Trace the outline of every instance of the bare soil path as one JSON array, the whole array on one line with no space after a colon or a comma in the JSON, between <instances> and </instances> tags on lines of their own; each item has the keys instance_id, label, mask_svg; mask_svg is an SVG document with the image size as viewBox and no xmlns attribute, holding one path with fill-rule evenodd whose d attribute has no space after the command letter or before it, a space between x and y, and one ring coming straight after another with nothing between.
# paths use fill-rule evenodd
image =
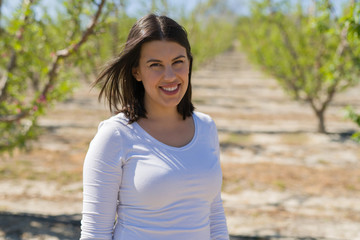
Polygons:
<instances>
[{"instance_id":1,"label":"bare soil path","mask_svg":"<svg viewBox=\"0 0 360 240\"><path fill-rule=\"evenodd\" d=\"M196 73L194 79L194 95L198 102L198 109L210 114L216 121L219 131L222 152L221 156L224 176L223 200L231 233L252 236L281 236L317 239L360 239L360 207L359 203L360 191L360 146L349 139L350 133L358 127L344 118L344 106L351 105L360 111L360 86L338 95L326 113L327 128L330 133L326 135L316 133L317 120L308 105L293 101L282 91L277 82L252 67L243 54L236 52L228 52L220 56Z\"/></svg>"},{"instance_id":2,"label":"bare soil path","mask_svg":"<svg viewBox=\"0 0 360 240\"><path fill-rule=\"evenodd\" d=\"M195 72L192 79L194 100L197 110L210 114L214 119L218 127L221 146L221 158L224 178L223 197L230 234L244 237L238 239L360 239L360 145L349 139L350 133L357 130L357 126L344 118L343 108L347 105L351 105L360 112L360 86L338 95L327 112L326 118L329 134L325 135L316 133L316 119L307 104L292 101L283 92L276 82L250 65L242 53L231 51L220 55ZM110 116L102 103L98 103L96 90L90 91L87 83L82 83L72 98L56 106L40 122L44 132L29 152L18 152L0 157L0 239L77 239L79 235L79 221L81 209L81 184L82 164L88 145L95 133L99 122Z\"/></svg>"}]
</instances>

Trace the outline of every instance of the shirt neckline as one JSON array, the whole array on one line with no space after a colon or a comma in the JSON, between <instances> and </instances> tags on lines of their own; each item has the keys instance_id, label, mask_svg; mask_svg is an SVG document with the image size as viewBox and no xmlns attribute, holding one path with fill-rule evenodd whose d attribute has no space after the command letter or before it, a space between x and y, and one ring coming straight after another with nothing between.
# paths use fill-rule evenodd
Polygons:
<instances>
[{"instance_id":1,"label":"shirt neckline","mask_svg":"<svg viewBox=\"0 0 360 240\"><path fill-rule=\"evenodd\" d=\"M179 147L172 146L164 143L158 140L151 135L145 130L136 122L133 123L136 128L140 130L141 133L151 140L151 142L155 143L162 146L163 147L173 150L175 150L179 151L187 149L191 147L195 141L197 137L198 133L198 122L196 114L193 113L192 116L193 121L195 130L194 129L194 134L190 142L183 146Z\"/></svg>"}]
</instances>

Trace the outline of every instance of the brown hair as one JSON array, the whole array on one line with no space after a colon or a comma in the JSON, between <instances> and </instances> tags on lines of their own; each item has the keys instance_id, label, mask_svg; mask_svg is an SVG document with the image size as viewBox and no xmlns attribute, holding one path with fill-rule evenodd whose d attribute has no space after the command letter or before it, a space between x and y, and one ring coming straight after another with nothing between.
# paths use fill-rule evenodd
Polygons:
<instances>
[{"instance_id":1,"label":"brown hair","mask_svg":"<svg viewBox=\"0 0 360 240\"><path fill-rule=\"evenodd\" d=\"M123 112L128 119L130 124L136 121L141 117L146 118L146 111L144 103L144 95L145 91L142 82L137 82L132 73L132 69L138 66L142 44L156 40L163 40L176 42L185 48L189 62L189 82L188 87L184 96L177 107L177 111L182 115L183 119L193 114L194 107L191 101L192 88L191 87L191 81L192 64L193 58L191 52L191 48L188 39L186 30L175 21L168 17L164 16L158 16L154 14L150 14L140 19L134 24L129 33L127 41L123 49L118 56L108 63L95 82L94 85L100 84L102 86L99 96L99 101L104 94L111 112L117 113Z\"/></svg>"}]
</instances>

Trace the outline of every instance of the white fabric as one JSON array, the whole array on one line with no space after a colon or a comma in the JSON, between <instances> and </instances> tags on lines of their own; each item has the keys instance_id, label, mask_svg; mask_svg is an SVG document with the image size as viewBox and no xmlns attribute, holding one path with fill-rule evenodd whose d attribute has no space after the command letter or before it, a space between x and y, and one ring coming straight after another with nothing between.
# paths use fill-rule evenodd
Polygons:
<instances>
[{"instance_id":1,"label":"white fabric","mask_svg":"<svg viewBox=\"0 0 360 240\"><path fill-rule=\"evenodd\" d=\"M195 127L195 133L191 142L185 146L179 148L166 145L152 137L136 123L129 124L123 114L119 114L101 123L97 133L90 145L84 164L83 183L83 211L81 239L152 240L228 240L229 236L227 230L225 217L220 194L221 193L222 175L219 160L219 146L216 127L210 116L195 111L193 115Z\"/></svg>"}]
</instances>

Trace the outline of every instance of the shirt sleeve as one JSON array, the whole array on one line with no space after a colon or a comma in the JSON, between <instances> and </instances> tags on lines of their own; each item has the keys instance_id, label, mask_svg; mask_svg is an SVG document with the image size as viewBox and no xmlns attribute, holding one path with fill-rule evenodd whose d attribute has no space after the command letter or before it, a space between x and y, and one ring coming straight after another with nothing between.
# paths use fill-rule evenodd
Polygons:
<instances>
[{"instance_id":1,"label":"shirt sleeve","mask_svg":"<svg viewBox=\"0 0 360 240\"><path fill-rule=\"evenodd\" d=\"M229 236L227 228L226 220L224 212L224 210L221 197L221 193L219 191L219 193L214 200L211 205L210 222L211 236L211 240L229 240Z\"/></svg>"},{"instance_id":2,"label":"shirt sleeve","mask_svg":"<svg viewBox=\"0 0 360 240\"><path fill-rule=\"evenodd\" d=\"M220 189L218 193L211 204L210 215L210 224L211 236L211 240L229 240L229 234L227 228L226 218L225 215L222 201L221 196L221 191ZM214 122L212 122L213 128L212 133L214 134L213 138L215 150L219 161L220 161L220 149L218 137L218 134L216 126Z\"/></svg>"},{"instance_id":3,"label":"shirt sleeve","mask_svg":"<svg viewBox=\"0 0 360 240\"><path fill-rule=\"evenodd\" d=\"M122 174L121 140L119 131L110 123L106 123L102 122L99 126L98 131L94 138L91 142L84 162L83 175L83 206L81 226L81 240L94 239L112 239L114 223L115 221L118 195Z\"/></svg>"}]
</instances>

